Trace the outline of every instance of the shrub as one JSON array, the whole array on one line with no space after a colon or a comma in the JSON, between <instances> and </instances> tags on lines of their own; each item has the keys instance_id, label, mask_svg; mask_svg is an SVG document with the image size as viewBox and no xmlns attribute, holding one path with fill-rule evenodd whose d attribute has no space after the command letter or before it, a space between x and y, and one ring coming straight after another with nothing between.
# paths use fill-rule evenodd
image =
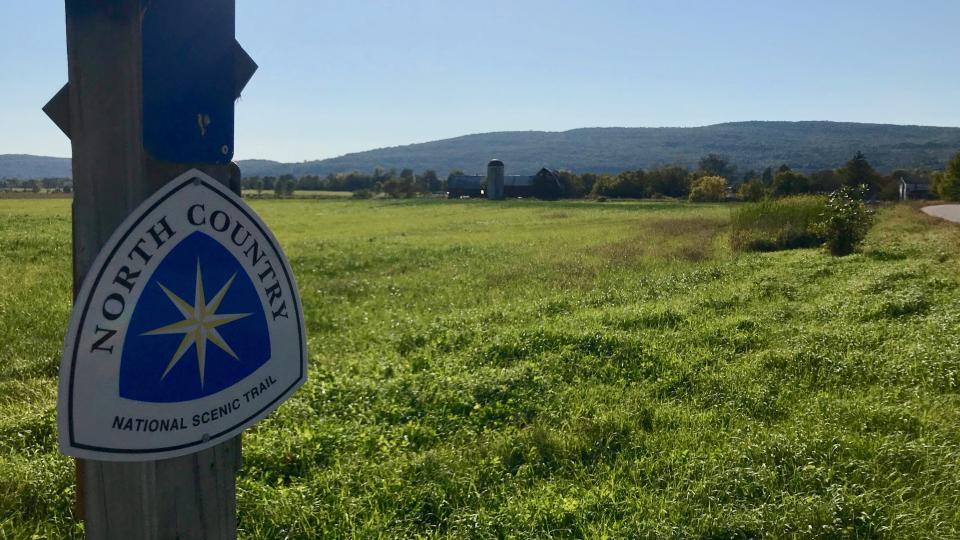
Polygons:
<instances>
[{"instance_id":1,"label":"shrub","mask_svg":"<svg viewBox=\"0 0 960 540\"><path fill-rule=\"evenodd\" d=\"M750 180L742 183L738 190L738 194L742 200L750 202L756 202L761 200L765 196L766 191L762 183L757 180Z\"/></svg>"},{"instance_id":2,"label":"shrub","mask_svg":"<svg viewBox=\"0 0 960 540\"><path fill-rule=\"evenodd\" d=\"M791 170L785 170L777 173L774 179L772 189L775 196L786 196L806 193L810 191L809 180L805 175Z\"/></svg>"},{"instance_id":3,"label":"shrub","mask_svg":"<svg viewBox=\"0 0 960 540\"><path fill-rule=\"evenodd\" d=\"M740 251L772 251L816 246L822 243L822 239L816 227L824 210L826 201L824 197L807 195L775 199L767 199L757 203L746 204L733 211L731 218L731 244L734 249Z\"/></svg>"},{"instance_id":4,"label":"shrub","mask_svg":"<svg viewBox=\"0 0 960 540\"><path fill-rule=\"evenodd\" d=\"M933 188L935 192L941 199L949 201L960 201L960 153L957 153L948 163L944 171L936 173L933 179Z\"/></svg>"},{"instance_id":5,"label":"shrub","mask_svg":"<svg viewBox=\"0 0 960 540\"><path fill-rule=\"evenodd\" d=\"M373 196L373 191L366 189L360 189L352 193L352 198L357 199L371 199Z\"/></svg>"},{"instance_id":6,"label":"shrub","mask_svg":"<svg viewBox=\"0 0 960 540\"><path fill-rule=\"evenodd\" d=\"M817 229L825 240L825 244L831 255L842 256L852 253L860 242L864 239L871 225L873 214L864 204L861 199L866 187L856 188L845 186L831 193L821 214Z\"/></svg>"},{"instance_id":7,"label":"shrub","mask_svg":"<svg viewBox=\"0 0 960 540\"><path fill-rule=\"evenodd\" d=\"M634 171L625 171L615 176L605 176L597 180L592 189L592 195L595 197L603 196L615 198L641 198L646 197L648 193L645 187L645 173L641 170Z\"/></svg>"},{"instance_id":8,"label":"shrub","mask_svg":"<svg viewBox=\"0 0 960 540\"><path fill-rule=\"evenodd\" d=\"M715 202L723 200L725 196L727 182L725 178L718 176L704 176L694 181L690 190L689 200L695 202Z\"/></svg>"},{"instance_id":9,"label":"shrub","mask_svg":"<svg viewBox=\"0 0 960 540\"><path fill-rule=\"evenodd\" d=\"M411 177L403 177L399 178L393 177L383 182L382 187L382 191L392 198L413 198L416 194L416 185Z\"/></svg>"}]
</instances>

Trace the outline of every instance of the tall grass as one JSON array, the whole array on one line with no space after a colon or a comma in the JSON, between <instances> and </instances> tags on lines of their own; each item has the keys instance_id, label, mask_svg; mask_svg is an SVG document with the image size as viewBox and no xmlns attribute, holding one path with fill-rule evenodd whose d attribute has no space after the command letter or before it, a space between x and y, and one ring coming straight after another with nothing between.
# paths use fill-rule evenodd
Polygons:
<instances>
[{"instance_id":1,"label":"tall grass","mask_svg":"<svg viewBox=\"0 0 960 540\"><path fill-rule=\"evenodd\" d=\"M826 200L823 196L798 196L780 199L769 199L745 205L733 210L731 218L731 246L738 251L773 251L817 246L824 241L815 230L815 226L825 208Z\"/></svg>"},{"instance_id":2,"label":"tall grass","mask_svg":"<svg viewBox=\"0 0 960 540\"><path fill-rule=\"evenodd\" d=\"M882 208L861 252L841 259L812 249L727 257L725 206L687 203L264 199L251 202L278 236L293 265L303 297L311 377L292 398L243 437L243 468L237 482L239 538L250 538L960 538L960 277L960 227L929 218L906 204ZM54 420L58 358L70 305L69 200L0 200L0 539L83 537L72 513L73 462L57 453Z\"/></svg>"}]
</instances>

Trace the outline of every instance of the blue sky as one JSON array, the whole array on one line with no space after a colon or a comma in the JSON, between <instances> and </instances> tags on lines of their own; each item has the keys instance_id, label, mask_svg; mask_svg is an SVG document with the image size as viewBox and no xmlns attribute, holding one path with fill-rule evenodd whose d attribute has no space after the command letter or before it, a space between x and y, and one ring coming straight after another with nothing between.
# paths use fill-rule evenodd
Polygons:
<instances>
[{"instance_id":1,"label":"blue sky","mask_svg":"<svg viewBox=\"0 0 960 540\"><path fill-rule=\"evenodd\" d=\"M291 161L325 158L349 152L489 131L518 130L560 130L592 126L692 126L739 120L826 120L960 126L960 43L955 30L960 18L960 3L954 0L872 1L701 0L626 1L504 0L473 2L442 0L373 1L369 0L237 0L237 36L260 67L237 106L236 158L263 158ZM69 156L69 143L39 109L67 79L62 0L0 0L0 152Z\"/></svg>"}]
</instances>

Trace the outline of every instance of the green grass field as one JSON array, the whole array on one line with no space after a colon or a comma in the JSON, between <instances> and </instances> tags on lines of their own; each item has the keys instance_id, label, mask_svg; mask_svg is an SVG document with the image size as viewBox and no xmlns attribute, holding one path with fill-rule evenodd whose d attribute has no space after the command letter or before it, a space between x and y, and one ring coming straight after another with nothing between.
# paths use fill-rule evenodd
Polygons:
<instances>
[{"instance_id":1,"label":"green grass field","mask_svg":"<svg viewBox=\"0 0 960 540\"><path fill-rule=\"evenodd\" d=\"M569 203L454 201L259 200L252 204L275 230L294 266L304 301L311 357L310 381L273 416L246 434L238 503L241 537L664 538L960 538L960 228L925 217L912 205L884 208L861 254L834 259L816 249L735 255L729 247L730 206L675 203ZM61 537L80 534L71 517L73 464L56 451L54 412L59 353L70 306L70 229L68 200L0 200L0 538Z\"/></svg>"}]
</instances>

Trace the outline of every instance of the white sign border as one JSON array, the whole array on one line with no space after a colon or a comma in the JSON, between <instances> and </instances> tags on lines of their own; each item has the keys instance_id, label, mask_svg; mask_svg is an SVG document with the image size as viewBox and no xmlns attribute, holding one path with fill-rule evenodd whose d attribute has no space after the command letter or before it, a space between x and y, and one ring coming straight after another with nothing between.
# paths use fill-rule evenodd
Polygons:
<instances>
[{"instance_id":1,"label":"white sign border","mask_svg":"<svg viewBox=\"0 0 960 540\"><path fill-rule=\"evenodd\" d=\"M306 335L299 292L288 260L272 232L256 213L238 196L217 180L197 169L191 169L172 180L141 203L114 231L96 257L85 277L79 293L76 297L64 343L59 373L57 413L58 441L61 452L74 457L88 459L131 462L167 459L188 455L214 446L239 434L271 413L285 401L307 380L307 365ZM81 333L93 296L106 268L127 236L158 206L177 192L192 185L199 185L217 194L247 217L268 242L280 265L291 294L300 340L300 376L270 402L228 428L190 443L158 448L110 448L79 443L74 431L73 396L74 377Z\"/></svg>"}]
</instances>

